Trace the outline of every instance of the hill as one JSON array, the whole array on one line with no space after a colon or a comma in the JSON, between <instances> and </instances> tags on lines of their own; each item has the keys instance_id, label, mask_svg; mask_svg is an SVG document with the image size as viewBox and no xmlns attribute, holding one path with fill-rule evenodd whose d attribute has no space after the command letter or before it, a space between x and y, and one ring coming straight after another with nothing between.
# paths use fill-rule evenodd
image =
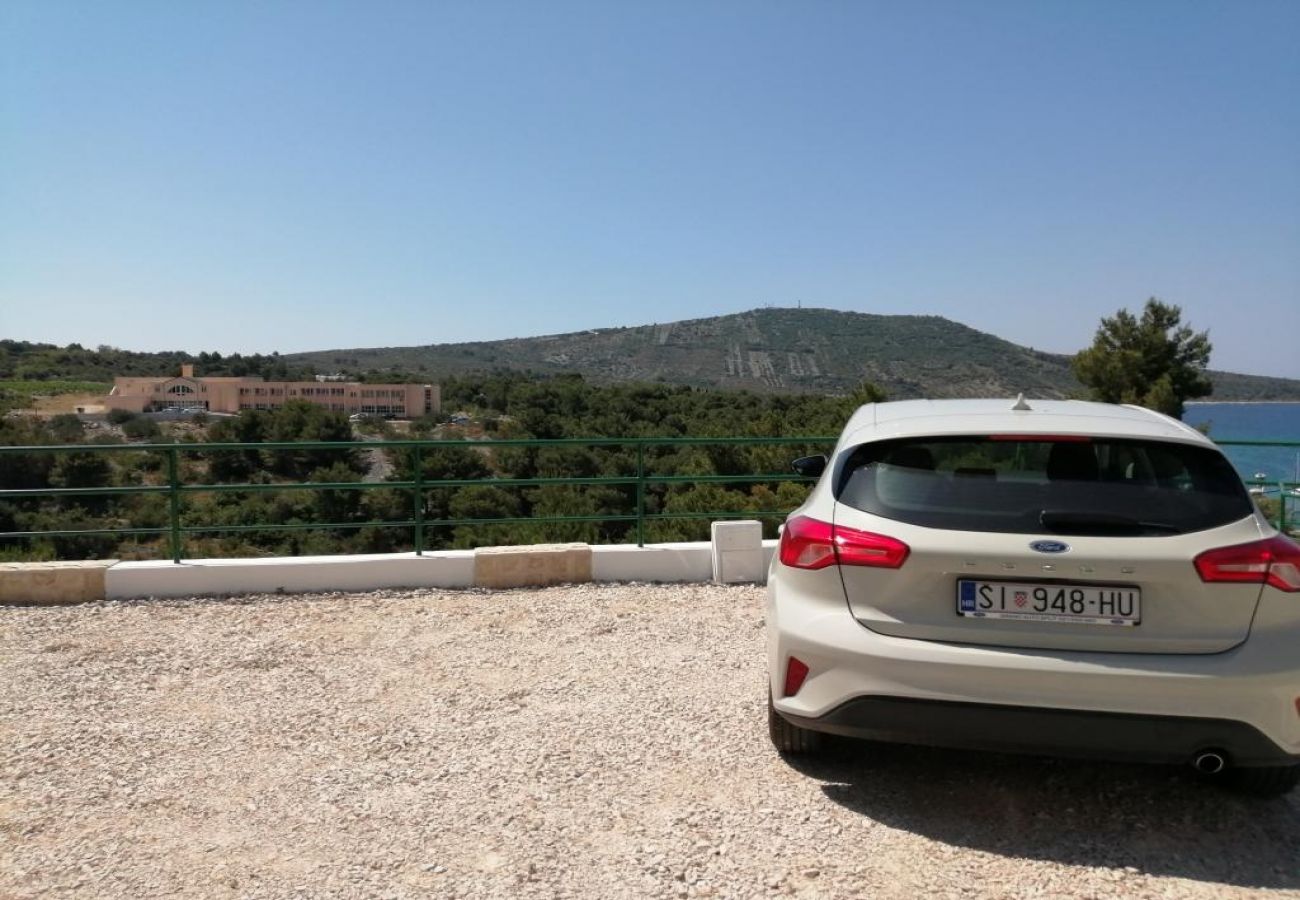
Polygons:
<instances>
[{"instance_id":1,"label":"hill","mask_svg":"<svg viewBox=\"0 0 1300 900\"><path fill-rule=\"evenodd\" d=\"M891 398L1011 395L1021 391L1031 396L1066 397L1083 392L1070 369L1068 356L1033 350L938 316L891 316L818 309L774 308L686 321L485 342L383 348L327 350L281 356L286 365L323 371L418 373L419 377L434 380L475 372L510 370L542 374L577 373L596 383L647 381L771 392L845 393L867 379L882 387ZM1300 380L1211 372L1218 400L1300 400Z\"/></svg>"}]
</instances>

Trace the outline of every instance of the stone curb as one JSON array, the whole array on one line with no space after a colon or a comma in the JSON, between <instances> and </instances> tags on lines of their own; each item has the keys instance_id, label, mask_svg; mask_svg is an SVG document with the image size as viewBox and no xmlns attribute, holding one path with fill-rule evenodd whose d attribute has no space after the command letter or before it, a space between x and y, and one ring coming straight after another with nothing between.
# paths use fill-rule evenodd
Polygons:
<instances>
[{"instance_id":1,"label":"stone curb","mask_svg":"<svg viewBox=\"0 0 1300 900\"><path fill-rule=\"evenodd\" d=\"M106 598L106 571L118 562L114 560L94 561L15 563L0 564L0 605L58 605L99 601Z\"/></svg>"}]
</instances>

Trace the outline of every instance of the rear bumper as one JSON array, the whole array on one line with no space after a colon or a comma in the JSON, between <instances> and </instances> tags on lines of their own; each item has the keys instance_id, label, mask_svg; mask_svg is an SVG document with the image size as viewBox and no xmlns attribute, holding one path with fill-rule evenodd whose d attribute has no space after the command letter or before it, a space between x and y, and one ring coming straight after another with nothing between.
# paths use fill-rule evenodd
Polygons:
<instances>
[{"instance_id":1,"label":"rear bumper","mask_svg":"<svg viewBox=\"0 0 1300 900\"><path fill-rule=\"evenodd\" d=\"M808 718L778 711L781 716L796 725L815 731L880 741L1005 752L1176 764L1189 762L1199 753L1211 749L1225 755L1230 765L1249 766L1300 764L1300 755L1290 755L1257 729L1243 722L1223 719L1126 714L929 700L902 697L868 696L851 699L818 718Z\"/></svg>"},{"instance_id":2,"label":"rear bumper","mask_svg":"<svg viewBox=\"0 0 1300 900\"><path fill-rule=\"evenodd\" d=\"M1300 762L1300 606L1296 595L1265 591L1248 641L1228 651L1212 654L1105 653L948 643L884 635L860 625L849 612L834 567L816 571L782 570L769 580L767 612L769 678L776 711L793 723L812 729L893 741L1118 758L1183 760L1197 750L1217 747L1231 753L1239 766ZM791 655L809 666L808 676L794 696L783 697L785 670Z\"/></svg>"}]
</instances>

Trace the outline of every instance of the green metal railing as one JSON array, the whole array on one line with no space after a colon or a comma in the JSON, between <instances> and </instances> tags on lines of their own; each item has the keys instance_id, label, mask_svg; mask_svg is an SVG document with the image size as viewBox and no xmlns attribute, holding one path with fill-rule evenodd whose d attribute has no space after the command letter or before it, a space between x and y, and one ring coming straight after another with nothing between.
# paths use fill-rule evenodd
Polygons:
<instances>
[{"instance_id":1,"label":"green metal railing","mask_svg":"<svg viewBox=\"0 0 1300 900\"><path fill-rule=\"evenodd\" d=\"M68 496L81 497L160 494L168 496L168 523L166 527L74 529L0 532L0 539L117 535L144 536L166 535L171 561L179 563L184 555L184 538L186 534L331 529L410 528L415 552L421 555L427 549L427 528L518 523L633 522L637 546L644 546L646 522L671 519L783 518L789 510L719 510L680 512L646 512L647 484L760 483L813 480L792 472L709 475L671 475L646 472L646 448L710 445L730 446L805 445L830 449L835 437L799 437L520 439L486 441L393 440L389 441L129 444L85 444L0 447L0 465L6 456L21 454L95 452L159 453L165 462L166 484L104 487L73 487L0 490L0 500ZM183 484L181 478L181 455L231 451L378 450L409 450L412 477L408 480L390 481ZM373 489L410 491L411 515L409 519L355 522L308 522L232 525L182 525L182 499L185 494L212 492L352 491ZM435 489L474 486L537 487L548 485L635 487L634 511L624 514L607 514L484 518L425 518L425 492ZM620 476L445 479L424 478L423 451L434 447L488 452L503 448L634 448L635 474Z\"/></svg>"},{"instance_id":2,"label":"green metal railing","mask_svg":"<svg viewBox=\"0 0 1300 900\"><path fill-rule=\"evenodd\" d=\"M11 539L115 535L130 536L165 536L173 563L183 560L185 535L313 529L411 528L415 553L424 554L428 528L518 523L633 522L637 546L644 546L647 521L679 519L783 518L789 510L715 510L684 512L646 512L646 485L725 483L741 484L815 480L791 472L699 475L656 474L646 471L646 448L707 445L730 446L799 445L829 449L837 438L826 436L799 437L653 438L468 441L298 442L129 444L83 444L0 447L0 466L10 456L21 454L112 453L157 453L164 461L166 484L101 487L67 487L0 490L0 500L69 496L83 497L158 494L167 496L167 526L0 532L0 539ZM226 451L408 450L413 477L403 481L309 482L184 484L181 478L181 455ZM410 492L411 514L408 519L356 522L307 522L229 525L182 525L182 498L188 494L210 492L354 491L352 490L404 490ZM484 518L426 518L425 504L428 491L439 488L457 488L475 485L506 487L538 487L547 485L635 487L633 511L625 514L607 514ZM633 448L636 473L622 476L446 479L424 478L423 452L432 448L490 451L503 448ZM1290 520L1287 511L1289 501L1300 509L1300 481L1249 479L1245 483L1265 495L1277 490L1279 508L1276 525L1282 530ZM1300 448L1300 441L1220 440L1220 446Z\"/></svg>"},{"instance_id":3,"label":"green metal railing","mask_svg":"<svg viewBox=\"0 0 1300 900\"><path fill-rule=\"evenodd\" d=\"M1289 522L1294 525L1297 520L1295 515L1288 515L1288 502L1294 504L1295 509L1300 509L1300 442L1294 441L1248 440L1226 440L1215 440L1219 446L1290 448L1297 451L1296 480L1289 481L1284 479L1273 480L1267 477L1254 477L1244 480L1253 493L1266 497L1276 490L1278 503L1278 513L1274 525L1281 531L1285 531Z\"/></svg>"}]
</instances>

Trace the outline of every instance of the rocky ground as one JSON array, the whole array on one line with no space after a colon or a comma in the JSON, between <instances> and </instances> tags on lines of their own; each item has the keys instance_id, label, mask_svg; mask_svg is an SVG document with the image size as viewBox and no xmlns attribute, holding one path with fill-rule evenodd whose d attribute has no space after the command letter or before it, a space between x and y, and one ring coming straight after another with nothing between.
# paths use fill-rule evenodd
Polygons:
<instances>
[{"instance_id":1,"label":"rocky ground","mask_svg":"<svg viewBox=\"0 0 1300 900\"><path fill-rule=\"evenodd\" d=\"M1265 894L1300 896L1300 797L1261 801L1232 794L1170 770L897 748L847 747L817 763L788 763L772 751L766 737L761 591L750 587L588 585L514 592L402 592L109 603L66 608L0 609L0 897L748 897L788 895L811 897L1217 897Z\"/></svg>"}]
</instances>

